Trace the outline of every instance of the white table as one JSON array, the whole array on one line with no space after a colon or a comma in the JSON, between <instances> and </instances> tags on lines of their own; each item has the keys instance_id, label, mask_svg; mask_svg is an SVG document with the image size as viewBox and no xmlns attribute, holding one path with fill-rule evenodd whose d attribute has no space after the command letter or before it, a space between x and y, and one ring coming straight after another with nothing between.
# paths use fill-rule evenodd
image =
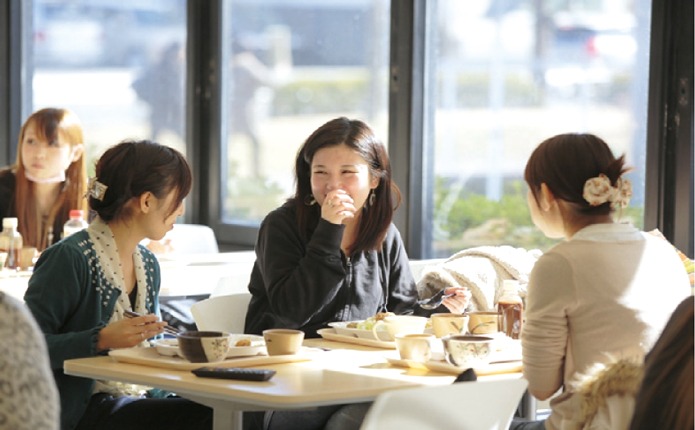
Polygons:
<instances>
[{"instance_id":1,"label":"white table","mask_svg":"<svg viewBox=\"0 0 695 430\"><path fill-rule=\"evenodd\" d=\"M7 269L0 269L0 290L8 295L13 297L18 300L23 301L24 294L27 288L27 284L32 272L27 271L25 272L18 272Z\"/></svg>"},{"instance_id":2,"label":"white table","mask_svg":"<svg viewBox=\"0 0 695 430\"><path fill-rule=\"evenodd\" d=\"M246 292L252 267L255 260L255 253L250 251L206 254L192 254L166 255L158 257L161 269L161 282L160 297L233 294L240 292Z\"/></svg>"},{"instance_id":3,"label":"white table","mask_svg":"<svg viewBox=\"0 0 695 430\"><path fill-rule=\"evenodd\" d=\"M67 360L64 365L66 374L91 378L112 380L146 385L172 391L184 397L211 407L214 412L214 430L242 429L242 411L257 410L303 409L327 405L355 403L374 400L380 393L388 390L427 385L451 384L455 376L426 370L392 367L384 359L385 355L393 356L396 351L376 349L312 339L305 344L327 348L336 348L329 351L314 350L309 361L262 366L276 370L276 375L268 382L251 382L198 378L188 371L174 370L135 364L115 362L109 357L101 357ZM520 378L519 373L504 375L496 375L485 378Z\"/></svg>"},{"instance_id":4,"label":"white table","mask_svg":"<svg viewBox=\"0 0 695 430\"><path fill-rule=\"evenodd\" d=\"M203 296L229 294L247 291L248 283L251 270L255 257L252 250L247 252L235 252L208 254L194 254L165 256L159 258L161 270L161 286L160 297ZM0 290L22 301L32 272L18 272L3 268L0 272Z\"/></svg>"}]
</instances>

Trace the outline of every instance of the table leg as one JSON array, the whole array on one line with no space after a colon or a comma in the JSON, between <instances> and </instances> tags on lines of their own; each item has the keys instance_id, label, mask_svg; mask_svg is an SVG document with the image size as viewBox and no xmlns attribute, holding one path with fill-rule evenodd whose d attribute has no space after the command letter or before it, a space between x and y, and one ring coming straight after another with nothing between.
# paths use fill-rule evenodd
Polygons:
<instances>
[{"instance_id":1,"label":"table leg","mask_svg":"<svg viewBox=\"0 0 695 430\"><path fill-rule=\"evenodd\" d=\"M536 420L536 416L537 402L536 398L531 395L527 390L522 397L520 406L522 418L532 421Z\"/></svg>"},{"instance_id":2,"label":"table leg","mask_svg":"<svg viewBox=\"0 0 695 430\"><path fill-rule=\"evenodd\" d=\"M213 430L242 430L242 423L243 411L228 408L216 407L213 411Z\"/></svg>"}]
</instances>

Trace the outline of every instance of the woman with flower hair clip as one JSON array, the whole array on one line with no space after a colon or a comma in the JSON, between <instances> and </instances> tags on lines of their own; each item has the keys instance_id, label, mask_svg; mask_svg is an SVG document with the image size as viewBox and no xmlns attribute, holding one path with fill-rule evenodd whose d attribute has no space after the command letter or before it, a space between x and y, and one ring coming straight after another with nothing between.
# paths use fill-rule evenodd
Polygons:
<instances>
[{"instance_id":1,"label":"woman with flower hair clip","mask_svg":"<svg viewBox=\"0 0 695 430\"><path fill-rule=\"evenodd\" d=\"M538 259L530 275L526 300L525 319L521 335L524 374L529 383L529 393L544 401L559 392L550 402L551 412L546 421L525 422L515 417L511 429L539 429L582 428L581 413L575 394L579 377L597 365L608 364L617 359L632 359L639 363L654 344L673 310L690 291L686 273L672 246L668 242L641 231L629 224L616 222L612 215L628 205L632 187L624 175L627 170L624 156L616 158L603 140L591 134L561 134L545 140L533 152L526 165L525 178L529 188L527 201L533 222L548 237L566 239Z\"/></svg>"},{"instance_id":2,"label":"woman with flower hair clip","mask_svg":"<svg viewBox=\"0 0 695 430\"><path fill-rule=\"evenodd\" d=\"M37 261L24 298L45 336L53 372L61 399L61 428L78 430L123 428L147 430L164 429L194 430L212 428L212 410L204 406L178 397L161 398L161 392L144 387L110 381L98 381L66 375L63 370L64 360L107 354L110 349L148 346L147 340L162 333L166 324L159 319L158 297L161 279L159 265L154 255L139 243L145 238L159 240L172 228L177 218L184 213L183 200L190 191L192 182L191 170L183 155L171 148L149 141L124 141L106 150L98 162L88 190L90 208L98 215L88 227L46 249ZM127 318L128 311L134 311L142 316Z\"/></svg>"}]
</instances>

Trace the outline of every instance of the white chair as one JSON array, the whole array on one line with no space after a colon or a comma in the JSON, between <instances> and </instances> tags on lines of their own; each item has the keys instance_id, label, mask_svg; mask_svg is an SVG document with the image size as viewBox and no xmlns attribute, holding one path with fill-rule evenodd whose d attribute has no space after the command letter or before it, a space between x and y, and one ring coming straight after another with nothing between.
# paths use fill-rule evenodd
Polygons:
<instances>
[{"instance_id":1,"label":"white chair","mask_svg":"<svg viewBox=\"0 0 695 430\"><path fill-rule=\"evenodd\" d=\"M387 391L378 396L362 423L361 430L436 430L446 429L469 430L507 430L514 413L527 386L527 381L521 378L512 380L496 380L454 383L450 385L412 388Z\"/></svg>"},{"instance_id":2,"label":"white chair","mask_svg":"<svg viewBox=\"0 0 695 430\"><path fill-rule=\"evenodd\" d=\"M218 253L219 249L215 234L212 228L206 225L194 224L175 224L173 229L166 234L164 240L170 240L170 245L173 249L172 253L183 254L209 254Z\"/></svg>"},{"instance_id":3,"label":"white chair","mask_svg":"<svg viewBox=\"0 0 695 430\"><path fill-rule=\"evenodd\" d=\"M190 309L192 315L198 329L202 331L223 331L231 333L244 333L245 320L248 304L251 298L251 293L240 293L238 294L226 295L211 297L197 302L192 305Z\"/></svg>"}]
</instances>

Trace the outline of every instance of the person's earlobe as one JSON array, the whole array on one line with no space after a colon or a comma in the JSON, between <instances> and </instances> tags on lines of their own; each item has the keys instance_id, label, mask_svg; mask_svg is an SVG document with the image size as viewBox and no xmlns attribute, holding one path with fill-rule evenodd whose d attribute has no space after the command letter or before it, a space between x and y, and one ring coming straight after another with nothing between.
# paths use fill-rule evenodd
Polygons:
<instances>
[{"instance_id":1,"label":"person's earlobe","mask_svg":"<svg viewBox=\"0 0 695 430\"><path fill-rule=\"evenodd\" d=\"M140 207L141 211L144 213L148 213L150 209L150 201L151 193L147 192L141 195L139 199Z\"/></svg>"},{"instance_id":2,"label":"person's earlobe","mask_svg":"<svg viewBox=\"0 0 695 430\"><path fill-rule=\"evenodd\" d=\"M550 210L554 202L555 202L555 198L552 192L546 184L545 182L541 184L539 199L539 206L542 210L546 212Z\"/></svg>"},{"instance_id":3,"label":"person's earlobe","mask_svg":"<svg viewBox=\"0 0 695 430\"><path fill-rule=\"evenodd\" d=\"M72 147L72 162L78 161L80 158L84 153L84 145L82 144L77 144Z\"/></svg>"}]
</instances>

